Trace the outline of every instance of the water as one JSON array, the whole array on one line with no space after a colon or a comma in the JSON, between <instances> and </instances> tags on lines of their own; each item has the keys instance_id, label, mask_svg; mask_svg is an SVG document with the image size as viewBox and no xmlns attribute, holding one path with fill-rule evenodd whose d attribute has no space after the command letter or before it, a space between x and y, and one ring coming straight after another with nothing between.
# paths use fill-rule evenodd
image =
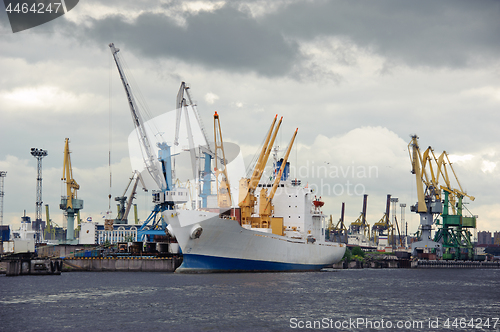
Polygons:
<instances>
[{"instance_id":1,"label":"water","mask_svg":"<svg viewBox=\"0 0 500 332\"><path fill-rule=\"evenodd\" d=\"M182 275L169 273L87 272L64 273L59 276L38 276L0 277L0 331L195 331L283 331L306 330L367 331L396 330L401 331L500 331L500 320L493 329L494 318L500 318L500 270L434 269L363 269L332 272ZM488 317L490 325L489 329L482 325Z\"/></svg>"}]
</instances>

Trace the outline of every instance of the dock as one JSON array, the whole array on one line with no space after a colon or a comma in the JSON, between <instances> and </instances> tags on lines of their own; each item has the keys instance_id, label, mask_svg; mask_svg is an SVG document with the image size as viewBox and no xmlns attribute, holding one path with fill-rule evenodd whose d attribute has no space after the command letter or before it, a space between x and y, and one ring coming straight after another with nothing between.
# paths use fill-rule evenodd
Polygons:
<instances>
[{"instance_id":1,"label":"dock","mask_svg":"<svg viewBox=\"0 0 500 332\"><path fill-rule=\"evenodd\" d=\"M143 256L131 257L93 257L71 258L66 258L62 260L62 272L68 272L86 271L91 272L173 272L182 264L182 256L178 255L168 257Z\"/></svg>"},{"instance_id":2,"label":"dock","mask_svg":"<svg viewBox=\"0 0 500 332\"><path fill-rule=\"evenodd\" d=\"M412 261L412 268L445 268L476 269L500 269L500 261L461 261L439 260L418 260L416 261Z\"/></svg>"},{"instance_id":3,"label":"dock","mask_svg":"<svg viewBox=\"0 0 500 332\"><path fill-rule=\"evenodd\" d=\"M24 257L20 256L18 257L13 257L9 259L2 261L2 272L5 272L6 276L34 275L60 275L61 273L63 264L61 259L43 259L28 257Z\"/></svg>"}]
</instances>

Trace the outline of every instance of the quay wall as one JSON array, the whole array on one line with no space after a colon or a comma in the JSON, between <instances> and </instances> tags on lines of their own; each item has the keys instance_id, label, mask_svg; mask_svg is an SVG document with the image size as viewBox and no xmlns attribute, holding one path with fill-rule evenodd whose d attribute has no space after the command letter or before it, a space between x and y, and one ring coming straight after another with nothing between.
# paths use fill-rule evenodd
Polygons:
<instances>
[{"instance_id":1,"label":"quay wall","mask_svg":"<svg viewBox=\"0 0 500 332\"><path fill-rule=\"evenodd\" d=\"M412 268L460 268L465 269L463 268L470 269L500 269L500 262L496 261L451 261L439 260L441 261L433 260L420 260L412 262Z\"/></svg>"},{"instance_id":2,"label":"quay wall","mask_svg":"<svg viewBox=\"0 0 500 332\"><path fill-rule=\"evenodd\" d=\"M182 257L176 256L163 258L130 257L121 257L117 258L113 257L66 258L63 261L62 272L78 271L101 272L117 272L121 271L126 272L174 272L177 267L179 267L182 262Z\"/></svg>"}]
</instances>

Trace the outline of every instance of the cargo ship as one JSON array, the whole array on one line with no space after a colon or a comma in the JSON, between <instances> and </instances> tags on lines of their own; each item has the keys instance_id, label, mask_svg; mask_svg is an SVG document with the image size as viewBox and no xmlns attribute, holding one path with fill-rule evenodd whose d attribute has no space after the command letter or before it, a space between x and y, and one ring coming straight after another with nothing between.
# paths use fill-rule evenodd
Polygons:
<instances>
[{"instance_id":1,"label":"cargo ship","mask_svg":"<svg viewBox=\"0 0 500 332\"><path fill-rule=\"evenodd\" d=\"M236 217L241 210L237 208L230 209L224 214L213 212L197 210L177 210L165 211L163 215L168 225L166 229L176 237L183 254L183 263L175 272L193 273L200 272L246 272L269 271L316 271L326 267L330 267L341 260L346 249L346 244L325 241L325 218L319 209L314 206L311 189L294 186L289 182L284 184L283 191L275 197L275 214L285 218L283 235L274 234L271 228L248 227L250 225L241 225L241 221Z\"/></svg>"},{"instance_id":2,"label":"cargo ship","mask_svg":"<svg viewBox=\"0 0 500 332\"><path fill-rule=\"evenodd\" d=\"M275 126L277 117L275 117L251 176L240 180L238 207L232 207L228 178L224 175L225 167L219 172L216 165L216 173L221 173L221 187L218 191L219 211L213 211L209 209L187 210L168 210L163 212L163 217L168 225L167 230L176 237L183 254L183 263L175 272L193 273L206 272L253 272L276 271L316 271L326 267L330 267L341 260L346 249L346 244L325 241L326 219L321 210L324 203L321 199L314 196L313 189L302 185L300 180L290 178L289 173L290 165L287 160L297 132L296 130L283 159L278 160L275 147L273 174L267 182L261 180L264 169L282 120ZM222 142L218 143L216 135L216 146L223 148Z\"/></svg>"}]
</instances>

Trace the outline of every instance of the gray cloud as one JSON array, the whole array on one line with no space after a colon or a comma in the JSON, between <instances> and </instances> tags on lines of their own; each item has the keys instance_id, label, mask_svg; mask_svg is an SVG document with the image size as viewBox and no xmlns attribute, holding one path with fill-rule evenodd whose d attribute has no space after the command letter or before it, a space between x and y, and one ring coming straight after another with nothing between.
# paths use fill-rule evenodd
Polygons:
<instances>
[{"instance_id":1,"label":"gray cloud","mask_svg":"<svg viewBox=\"0 0 500 332\"><path fill-rule=\"evenodd\" d=\"M131 52L139 52L141 57L156 58L164 58L173 57L186 62L202 64L209 67L238 72L255 72L267 76L283 75L289 71L297 54L297 47L294 43L286 41L280 33L266 29L249 16L230 7L226 6L212 13L206 12L187 16L187 26L180 26L170 18L163 14L149 13L141 14L133 23L127 22L124 16L116 15L99 20L92 20L91 27L80 30L82 38L89 38L102 44L113 42L119 47L126 48Z\"/></svg>"},{"instance_id":2,"label":"gray cloud","mask_svg":"<svg viewBox=\"0 0 500 332\"><path fill-rule=\"evenodd\" d=\"M456 68L481 65L485 62L497 61L500 35L500 4L494 1L483 1L478 4L467 1L435 1L402 2L391 0L373 2L315 1L288 3L280 9L255 18L245 10L239 10L239 5L231 3L213 11L202 11L196 14L182 13L185 25L181 26L178 20L161 13L143 13L132 21L119 14L98 19L89 19L90 27L73 27L68 31L76 31L82 41L89 39L104 45L111 42L140 56L156 59L175 58L188 63L200 64L209 68L241 73L254 72L266 77L287 76L297 79L316 80L322 77L335 82L342 82L342 77L336 73L317 68L309 62L298 46L301 41L309 42L331 37L344 39L344 48L331 49L326 44L324 51L331 52L341 65L356 65L356 59L350 55L349 48L355 46L386 58L386 63L379 73L392 73L392 68L402 65L447 68ZM179 4L175 1L161 6L176 11Z\"/></svg>"},{"instance_id":3,"label":"gray cloud","mask_svg":"<svg viewBox=\"0 0 500 332\"><path fill-rule=\"evenodd\" d=\"M336 36L347 37L360 46L365 47L387 58L398 60L411 65L446 67L463 67L477 62L493 60L500 50L500 23L498 19L500 12L500 3L493 1L472 2L468 1L417 1L403 2L390 0L380 1L358 1L354 3L345 1L321 1L296 3L288 6L282 10L266 17L265 24L273 30L280 31L287 36L309 40L318 36Z\"/></svg>"}]
</instances>

